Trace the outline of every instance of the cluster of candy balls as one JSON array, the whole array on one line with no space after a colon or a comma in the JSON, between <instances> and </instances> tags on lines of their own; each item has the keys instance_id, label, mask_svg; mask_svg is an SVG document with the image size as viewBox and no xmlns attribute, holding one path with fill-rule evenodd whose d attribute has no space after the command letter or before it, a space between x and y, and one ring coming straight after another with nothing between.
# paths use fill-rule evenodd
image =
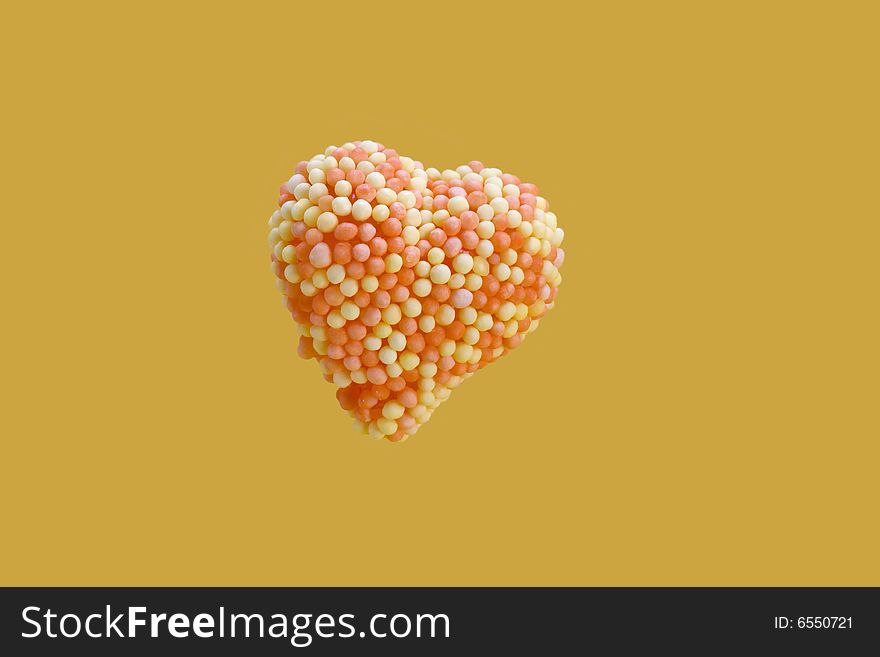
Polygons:
<instances>
[{"instance_id":1,"label":"cluster of candy balls","mask_svg":"<svg viewBox=\"0 0 880 657\"><path fill-rule=\"evenodd\" d=\"M336 385L338 402L355 418L358 429L374 438L401 441L414 433L462 381L520 344L553 305L561 279L563 231L536 186L476 161L440 172L369 139L328 147L324 152L297 164L295 173L280 189L279 207L269 219L272 267L287 308L300 328L299 355L319 361L325 379Z\"/></svg>"}]
</instances>

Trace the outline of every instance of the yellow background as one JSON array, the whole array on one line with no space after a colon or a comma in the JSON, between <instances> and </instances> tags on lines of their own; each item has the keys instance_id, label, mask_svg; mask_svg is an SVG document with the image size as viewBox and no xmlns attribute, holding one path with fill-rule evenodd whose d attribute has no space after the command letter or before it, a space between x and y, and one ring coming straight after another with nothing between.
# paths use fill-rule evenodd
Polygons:
<instances>
[{"instance_id":1,"label":"yellow background","mask_svg":"<svg viewBox=\"0 0 880 657\"><path fill-rule=\"evenodd\" d=\"M2 584L489 585L880 584L878 350L878 16L856 3L590 3L470 4L463 14L444 4L245 3L232 10L223 3L172 3L136 7L123 3L17 3L3 23L2 362ZM559 305L521 349L464 384L414 439L396 447L356 435L314 363L297 359L295 330L272 280L265 237L278 186L302 157L357 137L374 138L441 169L477 158L539 184L565 227L567 257Z\"/></svg>"}]
</instances>

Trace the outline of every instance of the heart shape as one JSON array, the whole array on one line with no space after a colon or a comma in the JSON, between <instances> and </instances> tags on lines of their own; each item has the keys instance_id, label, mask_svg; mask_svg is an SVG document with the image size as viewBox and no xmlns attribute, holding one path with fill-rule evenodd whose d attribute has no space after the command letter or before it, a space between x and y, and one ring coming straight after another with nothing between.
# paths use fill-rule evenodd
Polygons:
<instances>
[{"instance_id":1,"label":"heart shape","mask_svg":"<svg viewBox=\"0 0 880 657\"><path fill-rule=\"evenodd\" d=\"M520 344L553 305L561 279L563 231L536 186L476 161L442 172L368 139L329 148L307 161L298 162L295 173L280 189L279 207L269 219L272 266L286 305L300 329L299 355L319 360L325 379L336 385L339 404L354 417L359 430L373 437L398 442L413 434L462 381Z\"/></svg>"}]
</instances>

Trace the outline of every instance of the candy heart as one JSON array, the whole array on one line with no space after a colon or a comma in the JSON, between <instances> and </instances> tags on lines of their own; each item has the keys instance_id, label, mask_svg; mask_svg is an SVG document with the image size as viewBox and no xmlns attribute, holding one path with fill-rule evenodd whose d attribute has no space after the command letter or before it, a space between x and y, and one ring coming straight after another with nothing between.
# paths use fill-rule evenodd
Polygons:
<instances>
[{"instance_id":1,"label":"candy heart","mask_svg":"<svg viewBox=\"0 0 880 657\"><path fill-rule=\"evenodd\" d=\"M354 417L359 430L373 437L399 441L413 434L462 381L517 346L553 305L561 279L563 231L536 186L474 160L453 170L438 171L371 140L333 146L296 166L296 172L280 189L279 209L269 218L271 259L285 303L300 328L299 355L318 360L326 380L336 384L339 404Z\"/></svg>"}]
</instances>

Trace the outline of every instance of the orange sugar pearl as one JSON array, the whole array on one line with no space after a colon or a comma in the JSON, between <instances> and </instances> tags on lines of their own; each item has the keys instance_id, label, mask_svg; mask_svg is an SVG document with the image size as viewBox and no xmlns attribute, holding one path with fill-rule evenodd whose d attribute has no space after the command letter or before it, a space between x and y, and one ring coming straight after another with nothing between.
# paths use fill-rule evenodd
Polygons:
<instances>
[{"instance_id":1,"label":"orange sugar pearl","mask_svg":"<svg viewBox=\"0 0 880 657\"><path fill-rule=\"evenodd\" d=\"M470 210L466 210L460 214L461 230L474 231L477 227L480 221L479 216L476 212Z\"/></svg>"},{"instance_id":2,"label":"orange sugar pearl","mask_svg":"<svg viewBox=\"0 0 880 657\"><path fill-rule=\"evenodd\" d=\"M307 338L301 335L298 346L298 352L299 356L305 359L313 358L317 355L313 348L313 342L311 338Z\"/></svg>"},{"instance_id":3,"label":"orange sugar pearl","mask_svg":"<svg viewBox=\"0 0 880 657\"><path fill-rule=\"evenodd\" d=\"M439 307L439 302L431 297L427 297L421 300L422 310L422 314L425 315L431 316L435 315Z\"/></svg>"},{"instance_id":4,"label":"orange sugar pearl","mask_svg":"<svg viewBox=\"0 0 880 657\"><path fill-rule=\"evenodd\" d=\"M345 265L351 261L352 257L352 248L350 244L344 242L334 245L332 258L335 263Z\"/></svg>"},{"instance_id":5,"label":"orange sugar pearl","mask_svg":"<svg viewBox=\"0 0 880 657\"><path fill-rule=\"evenodd\" d=\"M319 198L318 207L322 212L326 212L331 210L332 206L333 197L329 195L325 195Z\"/></svg>"},{"instance_id":6,"label":"orange sugar pearl","mask_svg":"<svg viewBox=\"0 0 880 657\"><path fill-rule=\"evenodd\" d=\"M380 290L390 290L397 285L397 275L389 272L385 272L378 276L378 282Z\"/></svg>"},{"instance_id":7,"label":"orange sugar pearl","mask_svg":"<svg viewBox=\"0 0 880 657\"><path fill-rule=\"evenodd\" d=\"M320 315L325 315L329 313L331 309L331 305L325 300L317 296L313 301L313 313Z\"/></svg>"},{"instance_id":8,"label":"orange sugar pearl","mask_svg":"<svg viewBox=\"0 0 880 657\"><path fill-rule=\"evenodd\" d=\"M319 242L313 246L309 254L309 263L316 268L325 268L329 266L332 261L330 249L325 242Z\"/></svg>"},{"instance_id":9,"label":"orange sugar pearl","mask_svg":"<svg viewBox=\"0 0 880 657\"><path fill-rule=\"evenodd\" d=\"M397 276L395 276L395 285L390 290L392 302L401 303L410 297L409 288L403 285L396 284L397 280Z\"/></svg>"},{"instance_id":10,"label":"orange sugar pearl","mask_svg":"<svg viewBox=\"0 0 880 657\"><path fill-rule=\"evenodd\" d=\"M393 392L398 392L402 390L406 387L406 382L404 379L397 377L388 379L386 384L389 390Z\"/></svg>"},{"instance_id":11,"label":"orange sugar pearl","mask_svg":"<svg viewBox=\"0 0 880 657\"><path fill-rule=\"evenodd\" d=\"M410 267L406 269L402 269L398 274L398 280L401 285L408 286L413 282L415 278L415 274Z\"/></svg>"},{"instance_id":12,"label":"orange sugar pearl","mask_svg":"<svg viewBox=\"0 0 880 657\"><path fill-rule=\"evenodd\" d=\"M352 246L351 254L353 259L358 262L366 262L370 256L370 249L368 244L360 243Z\"/></svg>"},{"instance_id":13,"label":"orange sugar pearl","mask_svg":"<svg viewBox=\"0 0 880 657\"><path fill-rule=\"evenodd\" d=\"M446 235L451 236L457 235L460 231L462 226L461 218L454 216L449 216L444 222L442 228Z\"/></svg>"},{"instance_id":14,"label":"orange sugar pearl","mask_svg":"<svg viewBox=\"0 0 880 657\"><path fill-rule=\"evenodd\" d=\"M402 227L400 220L392 215L380 225L380 230L385 237L393 237L400 234Z\"/></svg>"},{"instance_id":15,"label":"orange sugar pearl","mask_svg":"<svg viewBox=\"0 0 880 657\"><path fill-rule=\"evenodd\" d=\"M401 438L405 437L410 432L414 431L417 427L417 421L411 415L405 414L398 421L399 430L393 435L401 434Z\"/></svg>"},{"instance_id":16,"label":"orange sugar pearl","mask_svg":"<svg viewBox=\"0 0 880 657\"><path fill-rule=\"evenodd\" d=\"M345 175L345 179L349 184L353 190L365 182L365 174L361 170L357 169L349 170Z\"/></svg>"},{"instance_id":17,"label":"orange sugar pearl","mask_svg":"<svg viewBox=\"0 0 880 657\"><path fill-rule=\"evenodd\" d=\"M310 245L303 241L294 246L294 251L295 257L297 264L302 264L303 260L307 259L308 253L310 249Z\"/></svg>"},{"instance_id":18,"label":"orange sugar pearl","mask_svg":"<svg viewBox=\"0 0 880 657\"><path fill-rule=\"evenodd\" d=\"M368 202L372 202L375 198L376 194L376 189L370 185L364 183L358 185L355 189L355 194L356 198L364 200Z\"/></svg>"},{"instance_id":19,"label":"orange sugar pearl","mask_svg":"<svg viewBox=\"0 0 880 657\"><path fill-rule=\"evenodd\" d=\"M362 312L361 318L365 326L370 327L376 326L381 320L381 311L375 307L368 307Z\"/></svg>"},{"instance_id":20,"label":"orange sugar pearl","mask_svg":"<svg viewBox=\"0 0 880 657\"><path fill-rule=\"evenodd\" d=\"M536 207L537 201L536 195L532 193L523 192L520 194L519 198L521 206L520 210L522 211L523 206L528 206L532 208Z\"/></svg>"},{"instance_id":21,"label":"orange sugar pearl","mask_svg":"<svg viewBox=\"0 0 880 657\"><path fill-rule=\"evenodd\" d=\"M395 201L389 207L390 218L397 220L398 224L405 218L406 214L406 209L402 203Z\"/></svg>"},{"instance_id":22,"label":"orange sugar pearl","mask_svg":"<svg viewBox=\"0 0 880 657\"><path fill-rule=\"evenodd\" d=\"M431 230L428 236L428 242L433 246L440 247L445 243L446 239L446 234L443 229L437 228Z\"/></svg>"},{"instance_id":23,"label":"orange sugar pearl","mask_svg":"<svg viewBox=\"0 0 880 657\"><path fill-rule=\"evenodd\" d=\"M449 237L443 245L444 252L448 258L453 258L460 253L463 247L462 241L456 237Z\"/></svg>"},{"instance_id":24,"label":"orange sugar pearl","mask_svg":"<svg viewBox=\"0 0 880 657\"><path fill-rule=\"evenodd\" d=\"M295 222L291 228L291 234L295 240L302 240L308 228L305 223L301 222Z\"/></svg>"},{"instance_id":25,"label":"orange sugar pearl","mask_svg":"<svg viewBox=\"0 0 880 657\"><path fill-rule=\"evenodd\" d=\"M333 235L336 240L343 241L352 241L358 234L358 227L356 224L349 222L340 222L333 231Z\"/></svg>"},{"instance_id":26,"label":"orange sugar pearl","mask_svg":"<svg viewBox=\"0 0 880 657\"><path fill-rule=\"evenodd\" d=\"M339 388L336 393L337 398L341 406L346 410L352 411L358 408L358 391L351 386L343 388Z\"/></svg>"},{"instance_id":27,"label":"orange sugar pearl","mask_svg":"<svg viewBox=\"0 0 880 657\"><path fill-rule=\"evenodd\" d=\"M443 341L446 337L445 331L443 327L438 327L433 330L425 335L426 340L428 344L434 347L438 347Z\"/></svg>"},{"instance_id":28,"label":"orange sugar pearl","mask_svg":"<svg viewBox=\"0 0 880 657\"><path fill-rule=\"evenodd\" d=\"M406 343L407 349L417 354L422 352L425 348L426 344L424 336L420 333L414 331L408 335Z\"/></svg>"},{"instance_id":29,"label":"orange sugar pearl","mask_svg":"<svg viewBox=\"0 0 880 657\"><path fill-rule=\"evenodd\" d=\"M446 332L447 338L452 340L457 341L461 339L465 332L465 328L464 324L459 321L455 321L447 327Z\"/></svg>"},{"instance_id":30,"label":"orange sugar pearl","mask_svg":"<svg viewBox=\"0 0 880 657\"><path fill-rule=\"evenodd\" d=\"M406 246L403 251L404 267L411 268L421 259L421 253L417 247L413 246Z\"/></svg>"},{"instance_id":31,"label":"orange sugar pearl","mask_svg":"<svg viewBox=\"0 0 880 657\"><path fill-rule=\"evenodd\" d=\"M288 301L295 301L295 307L291 312L297 320L295 321L304 322L304 317L308 317L311 306L311 300L303 295L298 295L297 299L288 299Z\"/></svg>"},{"instance_id":32,"label":"orange sugar pearl","mask_svg":"<svg viewBox=\"0 0 880 657\"><path fill-rule=\"evenodd\" d=\"M450 288L444 285L434 285L431 292L431 296L438 302L442 303L448 300L451 294Z\"/></svg>"},{"instance_id":33,"label":"orange sugar pearl","mask_svg":"<svg viewBox=\"0 0 880 657\"><path fill-rule=\"evenodd\" d=\"M370 256L365 264L366 273L375 276L379 276L385 272L385 264L383 258L376 256Z\"/></svg>"},{"instance_id":34,"label":"orange sugar pearl","mask_svg":"<svg viewBox=\"0 0 880 657\"><path fill-rule=\"evenodd\" d=\"M351 278L355 280L360 280L365 274L365 268L363 264L355 261L351 261L345 265L346 275Z\"/></svg>"},{"instance_id":35,"label":"orange sugar pearl","mask_svg":"<svg viewBox=\"0 0 880 657\"><path fill-rule=\"evenodd\" d=\"M362 308L366 308L370 304L371 298L369 293L362 289L357 292L353 298L354 302L358 307Z\"/></svg>"},{"instance_id":36,"label":"orange sugar pearl","mask_svg":"<svg viewBox=\"0 0 880 657\"><path fill-rule=\"evenodd\" d=\"M366 326L362 323L358 322L350 322L346 327L346 333L351 340L357 342L361 341L367 334Z\"/></svg>"},{"instance_id":37,"label":"orange sugar pearl","mask_svg":"<svg viewBox=\"0 0 880 657\"><path fill-rule=\"evenodd\" d=\"M475 192L482 192L483 186L483 181L476 179L471 178L471 179L464 181L464 187L465 191L469 194Z\"/></svg>"},{"instance_id":38,"label":"orange sugar pearl","mask_svg":"<svg viewBox=\"0 0 880 657\"><path fill-rule=\"evenodd\" d=\"M499 231L496 226L496 231L491 240L495 248L496 254L509 248L511 243L511 237L509 233L503 231Z\"/></svg>"},{"instance_id":39,"label":"orange sugar pearl","mask_svg":"<svg viewBox=\"0 0 880 657\"><path fill-rule=\"evenodd\" d=\"M510 237L510 241L509 248L516 250L521 249L524 243L526 238L522 233L518 232L513 232Z\"/></svg>"},{"instance_id":40,"label":"orange sugar pearl","mask_svg":"<svg viewBox=\"0 0 880 657\"><path fill-rule=\"evenodd\" d=\"M377 308L382 309L387 307L391 304L391 299L390 295L387 291L383 289L379 289L372 294L372 304Z\"/></svg>"},{"instance_id":41,"label":"orange sugar pearl","mask_svg":"<svg viewBox=\"0 0 880 657\"><path fill-rule=\"evenodd\" d=\"M502 302L499 298L495 297L490 297L487 301L483 308L484 311L490 314L494 314L498 311L500 307Z\"/></svg>"},{"instance_id":42,"label":"orange sugar pearl","mask_svg":"<svg viewBox=\"0 0 880 657\"><path fill-rule=\"evenodd\" d=\"M496 234L501 234L508 235L504 231L508 228L509 222L507 216L503 214L497 214L491 219L495 227Z\"/></svg>"},{"instance_id":43,"label":"orange sugar pearl","mask_svg":"<svg viewBox=\"0 0 880 657\"><path fill-rule=\"evenodd\" d=\"M460 240L462 245L462 248L470 252L474 250L479 242L479 237L475 231L469 229L463 231L460 236Z\"/></svg>"},{"instance_id":44,"label":"orange sugar pearl","mask_svg":"<svg viewBox=\"0 0 880 657\"><path fill-rule=\"evenodd\" d=\"M379 401L377 397L370 392L366 390L361 389L359 393L358 400L358 406L363 409L369 409L375 406Z\"/></svg>"},{"instance_id":45,"label":"orange sugar pearl","mask_svg":"<svg viewBox=\"0 0 880 657\"><path fill-rule=\"evenodd\" d=\"M406 434L402 430L398 430L391 434L386 437L388 441L393 443L398 442L406 438Z\"/></svg>"},{"instance_id":46,"label":"orange sugar pearl","mask_svg":"<svg viewBox=\"0 0 880 657\"><path fill-rule=\"evenodd\" d=\"M417 393L413 388L405 387L398 393L397 398L400 403L406 408L409 409L413 408L417 405L418 401Z\"/></svg>"},{"instance_id":47,"label":"orange sugar pearl","mask_svg":"<svg viewBox=\"0 0 880 657\"><path fill-rule=\"evenodd\" d=\"M383 384L374 384L371 388L372 393L381 401L387 400L390 395L390 390L385 386L383 381ZM387 382L387 374L385 379Z\"/></svg>"},{"instance_id":48,"label":"orange sugar pearl","mask_svg":"<svg viewBox=\"0 0 880 657\"><path fill-rule=\"evenodd\" d=\"M398 330L405 336L408 336L413 334L418 330L418 326L416 320L408 317L403 317L397 325Z\"/></svg>"},{"instance_id":49,"label":"orange sugar pearl","mask_svg":"<svg viewBox=\"0 0 880 657\"><path fill-rule=\"evenodd\" d=\"M334 285L325 289L323 293L324 300L331 306L340 306L345 301L345 297L338 286Z\"/></svg>"},{"instance_id":50,"label":"orange sugar pearl","mask_svg":"<svg viewBox=\"0 0 880 657\"><path fill-rule=\"evenodd\" d=\"M366 376L368 381L376 385L380 385L386 382L388 377L385 369L377 366L367 368ZM382 399L381 393L376 396Z\"/></svg>"}]
</instances>

